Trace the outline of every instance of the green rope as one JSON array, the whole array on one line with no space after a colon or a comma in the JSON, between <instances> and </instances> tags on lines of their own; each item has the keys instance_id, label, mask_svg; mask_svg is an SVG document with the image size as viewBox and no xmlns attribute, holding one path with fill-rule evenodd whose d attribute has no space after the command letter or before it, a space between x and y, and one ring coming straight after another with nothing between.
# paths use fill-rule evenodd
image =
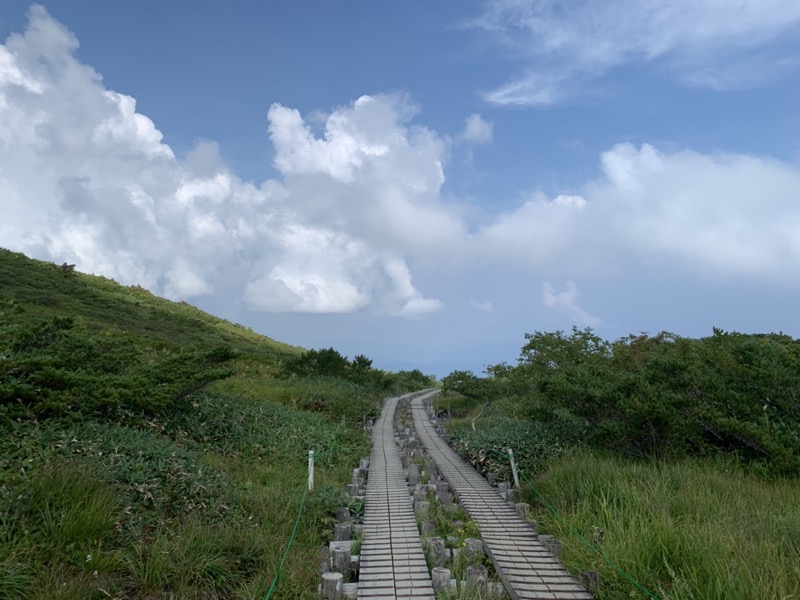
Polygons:
<instances>
[{"instance_id":1,"label":"green rope","mask_svg":"<svg viewBox=\"0 0 800 600\"><path fill-rule=\"evenodd\" d=\"M306 498L308 493L307 488L302 497L296 520L288 543L279 566L278 572L274 578L266 596L264 600L269 600L276 586L282 571L283 567L296 534Z\"/></svg>"}]
</instances>

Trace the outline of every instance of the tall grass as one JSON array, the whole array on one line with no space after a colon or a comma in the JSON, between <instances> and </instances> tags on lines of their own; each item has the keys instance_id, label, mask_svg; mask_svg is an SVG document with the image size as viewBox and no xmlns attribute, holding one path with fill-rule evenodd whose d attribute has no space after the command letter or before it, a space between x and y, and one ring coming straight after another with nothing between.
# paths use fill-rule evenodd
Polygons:
<instances>
[{"instance_id":1,"label":"tall grass","mask_svg":"<svg viewBox=\"0 0 800 600\"><path fill-rule=\"evenodd\" d=\"M572 571L595 570L601 573L600 600L642 597L633 586L574 536L576 532L619 567L663 600L800 599L800 483L796 480L767 480L723 460L687 460L670 463L643 463L597 456L587 451L575 451L553 462L547 470L532 479L536 488L564 516L564 523L552 515L533 492L528 491L525 499L535 506L541 532L554 534L565 542L563 561Z\"/></svg>"}]
</instances>

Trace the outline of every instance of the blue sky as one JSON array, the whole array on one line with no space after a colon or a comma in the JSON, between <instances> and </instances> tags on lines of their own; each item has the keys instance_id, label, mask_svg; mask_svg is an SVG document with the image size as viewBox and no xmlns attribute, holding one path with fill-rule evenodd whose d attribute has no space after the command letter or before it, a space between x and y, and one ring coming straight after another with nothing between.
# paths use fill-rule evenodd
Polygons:
<instances>
[{"instance_id":1,"label":"blue sky","mask_svg":"<svg viewBox=\"0 0 800 600\"><path fill-rule=\"evenodd\" d=\"M702 336L716 326L737 331L800 333L800 4L779 0L669 0L429 2L170 2L99 3L80 1L38 4L5 0L0 13L0 245L181 299L288 343L366 354L386 369L417 367L441 375L516 358L525 332L590 326L608 340L643 331Z\"/></svg>"}]
</instances>

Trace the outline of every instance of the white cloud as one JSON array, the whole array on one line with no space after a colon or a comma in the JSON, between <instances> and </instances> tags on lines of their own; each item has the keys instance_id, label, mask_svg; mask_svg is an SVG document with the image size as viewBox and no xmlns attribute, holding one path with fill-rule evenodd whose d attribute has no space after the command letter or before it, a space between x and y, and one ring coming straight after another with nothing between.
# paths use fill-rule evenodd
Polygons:
<instances>
[{"instance_id":1,"label":"white cloud","mask_svg":"<svg viewBox=\"0 0 800 600\"><path fill-rule=\"evenodd\" d=\"M553 2L549 0L494 0L486 4L482 15L464 25L493 35L529 64L521 74L484 96L488 101L500 104L547 105L579 92L587 83L623 65L659 62L687 83L721 89L741 88L762 85L785 72L797 68L797 50L779 42L796 35L800 25L800 3L781 0L743 0L733 3L726 0L658 0L651 2L628 0Z\"/></svg>"},{"instance_id":2,"label":"white cloud","mask_svg":"<svg viewBox=\"0 0 800 600\"><path fill-rule=\"evenodd\" d=\"M487 217L470 232L458 207L441 199L448 141L435 131L414 123L415 106L400 95L365 96L329 112L306 116L276 103L269 111L270 138L280 176L256 186L242 181L225 165L214 142L202 142L183 160L177 159L152 121L136 111L135 99L106 89L98 73L75 59L75 38L40 7L33 7L27 32L11 36L0 48L0 243L8 247L130 283L137 283L177 299L213 293L221 302L242 302L252 310L337 313L363 310L405 317L416 317L443 309L443 303L418 291L409 265L425 263L429 269L498 265L516 270L562 272L564 277L613 275L637 265L665 264L698 277L719 277L800 287L800 167L756 155L699 154L690 150L666 152L650 145L619 144L601 155L602 177L562 194L532 193L520 207ZM464 135L473 143L490 140L490 124L477 115L468 117ZM491 308L488 303L474 302L476 310Z\"/></svg>"},{"instance_id":3,"label":"white cloud","mask_svg":"<svg viewBox=\"0 0 800 600\"><path fill-rule=\"evenodd\" d=\"M479 302L474 300L470 300L470 305L477 310L485 312L493 312L493 306L492 302L488 301L484 302Z\"/></svg>"},{"instance_id":4,"label":"white cloud","mask_svg":"<svg viewBox=\"0 0 800 600\"><path fill-rule=\"evenodd\" d=\"M322 138L315 137L306 121L296 111L274 104L269 112L271 138L276 151L275 164L285 176L287 187L292 190L292 207L313 223L323 225L338 222L370 245L387 248L395 254L441 251L451 246L464 236L465 227L460 217L441 201L440 190L444 182L443 162L447 144L438 134L424 127L407 124L416 110L405 97L396 95L361 96L351 105L338 108L328 115L316 114L314 118L323 123L325 132Z\"/></svg>"},{"instance_id":5,"label":"white cloud","mask_svg":"<svg viewBox=\"0 0 800 600\"><path fill-rule=\"evenodd\" d=\"M583 213L585 202L580 196L559 196L551 201L542 192L535 192L532 198L514 210L499 216L479 229L474 238L474 242L479 257L492 262L505 261L539 268L551 264L573 263L576 257L576 244L580 244L580 237L576 235L579 229L588 226Z\"/></svg>"},{"instance_id":6,"label":"white cloud","mask_svg":"<svg viewBox=\"0 0 800 600\"><path fill-rule=\"evenodd\" d=\"M544 69L532 70L492 90L483 92L482 97L488 102L501 105L520 105L545 106L554 104L571 95L575 87L570 73L571 69L565 66L558 70L550 71Z\"/></svg>"},{"instance_id":7,"label":"white cloud","mask_svg":"<svg viewBox=\"0 0 800 600\"><path fill-rule=\"evenodd\" d=\"M463 233L461 222L439 200L439 189L444 180L442 162L446 145L434 132L409 123L416 109L402 96L365 96L322 117L325 135L317 139L298 111L274 104L268 114L270 135L283 179L268 181L257 187L242 181L225 166L214 143L202 141L184 161L178 161L151 119L137 112L135 98L106 89L99 74L76 58L77 39L41 7L34 5L24 34L12 34L0 48L0 236L4 245L44 258L75 263L80 269L112 277L123 283L139 283L171 298L190 298L211 293L258 310L306 312L349 312L361 309L413 318L442 308L441 301L426 298L414 287L405 255L448 244Z\"/></svg>"},{"instance_id":8,"label":"white cloud","mask_svg":"<svg viewBox=\"0 0 800 600\"><path fill-rule=\"evenodd\" d=\"M465 120L465 128L462 133L458 135L457 139L462 142L473 144L486 144L491 142L493 137L493 124L485 120L477 113L473 113Z\"/></svg>"},{"instance_id":9,"label":"white cloud","mask_svg":"<svg viewBox=\"0 0 800 600\"><path fill-rule=\"evenodd\" d=\"M748 155L704 155L688 150L666 153L646 144L638 148L630 144L619 144L601 155L603 177L584 186L580 196L560 196L552 200L539 193L523 205L482 228L476 237L481 255L497 261L500 257L538 268L554 265L596 273L612 273L634 264L660 260L682 270L705 276L758 280L800 287L800 166Z\"/></svg>"},{"instance_id":10,"label":"white cloud","mask_svg":"<svg viewBox=\"0 0 800 600\"><path fill-rule=\"evenodd\" d=\"M572 281L568 281L566 290L562 292L556 292L549 282L544 282L542 290L542 297L544 305L547 307L566 314L577 324L584 327L597 327L600 323L600 319L588 313L579 306L577 302L578 292L578 286Z\"/></svg>"}]
</instances>

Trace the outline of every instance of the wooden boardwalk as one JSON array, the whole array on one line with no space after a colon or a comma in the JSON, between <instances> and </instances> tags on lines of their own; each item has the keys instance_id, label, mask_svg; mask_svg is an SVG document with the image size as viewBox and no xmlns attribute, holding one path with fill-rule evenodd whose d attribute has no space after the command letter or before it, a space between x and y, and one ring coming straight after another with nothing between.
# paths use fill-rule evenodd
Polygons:
<instances>
[{"instance_id":1,"label":"wooden boardwalk","mask_svg":"<svg viewBox=\"0 0 800 600\"><path fill-rule=\"evenodd\" d=\"M380 418L375 423L372 433L372 447L366 493L363 536L360 558L360 570L358 588L358 598L374 600L408 599L421 600L431 600L435 598L418 531L411 498L394 436L393 420L398 398L392 398L385 402Z\"/></svg>"},{"instance_id":2,"label":"wooden boardwalk","mask_svg":"<svg viewBox=\"0 0 800 600\"><path fill-rule=\"evenodd\" d=\"M470 465L455 453L436 432L428 416L423 402L438 392L433 392L412 398L411 409L417 434L442 475L448 482L464 508L479 527L486 550L512 599L527 600L541 599L556 600L589 600L593 597L570 575L539 540L533 527L518 515L514 508Z\"/></svg>"}]
</instances>

